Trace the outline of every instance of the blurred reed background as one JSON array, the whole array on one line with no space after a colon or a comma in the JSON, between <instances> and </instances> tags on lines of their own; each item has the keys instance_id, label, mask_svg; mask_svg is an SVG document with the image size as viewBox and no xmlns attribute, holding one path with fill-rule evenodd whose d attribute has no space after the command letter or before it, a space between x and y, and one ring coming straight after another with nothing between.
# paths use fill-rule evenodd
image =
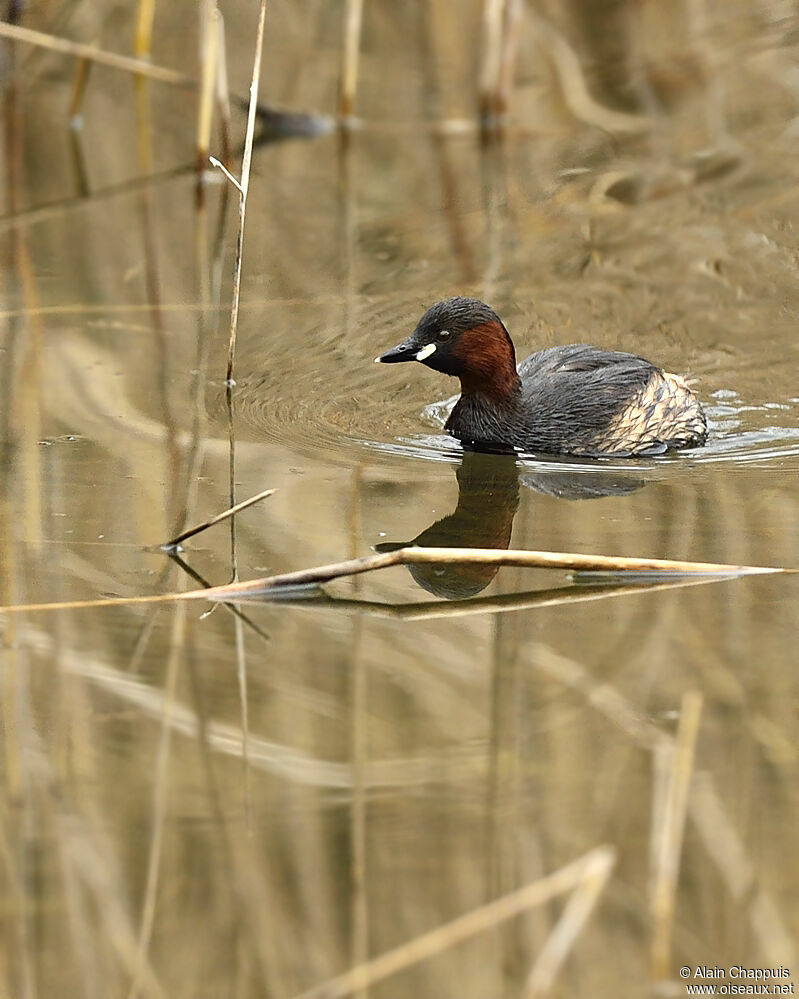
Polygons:
<instances>
[{"instance_id":1,"label":"blurred reed background","mask_svg":"<svg viewBox=\"0 0 799 999\"><path fill-rule=\"evenodd\" d=\"M367 553L376 544L413 538L456 507L458 456L421 414L447 388L425 372L389 373L370 364L435 299L460 291L486 298L504 315L520 350L577 339L640 352L697 377L715 432L705 456L635 466L630 489L584 501L563 499L563 468L534 462L492 489L485 517L513 547L799 566L796 414L797 8L784 0L553 0L270 1L267 11L259 125L248 204L232 420L224 403L227 324L236 237L235 189L213 168L196 174L210 152L238 176L258 5L48 0L7 6L5 23L47 36L3 42L5 203L2 209L0 605L164 593L228 580L234 570L230 524L193 538L179 562L152 547L231 504L230 440L235 441L234 499L277 490L235 519L235 564L242 579ZM27 612L2 616L2 788L0 792L0 994L11 997L88 996L598 996L683 995L679 965L787 966L795 974L798 925L796 583L786 576L608 594L571 587L562 575L503 569L473 601L429 602L405 569L336 584L323 599L200 610L195 604ZM98 60L97 51L150 61L146 71ZM364 975L309 992L354 967ZM90 48L57 52L55 38ZM421 937L386 963L368 963Z\"/></svg>"}]
</instances>

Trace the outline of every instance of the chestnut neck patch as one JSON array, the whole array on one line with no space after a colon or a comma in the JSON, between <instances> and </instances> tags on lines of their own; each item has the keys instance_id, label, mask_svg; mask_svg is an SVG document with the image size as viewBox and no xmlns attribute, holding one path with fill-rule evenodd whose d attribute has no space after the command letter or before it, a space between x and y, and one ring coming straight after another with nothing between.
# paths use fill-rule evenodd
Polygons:
<instances>
[{"instance_id":1,"label":"chestnut neck patch","mask_svg":"<svg viewBox=\"0 0 799 999\"><path fill-rule=\"evenodd\" d=\"M520 382L517 372L514 347L504 327L497 322L486 322L462 333L451 347L451 354L458 362L458 375L461 381L462 393L468 395L480 395L499 402L511 398L519 388Z\"/></svg>"}]
</instances>

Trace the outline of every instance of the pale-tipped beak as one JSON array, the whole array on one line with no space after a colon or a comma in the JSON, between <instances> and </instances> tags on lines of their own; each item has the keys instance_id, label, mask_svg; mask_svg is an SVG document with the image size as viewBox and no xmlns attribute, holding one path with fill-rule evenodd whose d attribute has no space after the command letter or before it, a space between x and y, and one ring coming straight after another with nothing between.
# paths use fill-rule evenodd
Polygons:
<instances>
[{"instance_id":1,"label":"pale-tipped beak","mask_svg":"<svg viewBox=\"0 0 799 999\"><path fill-rule=\"evenodd\" d=\"M407 340L375 358L375 363L394 363L410 361L423 361L433 353L436 348L434 344L428 344L418 349L408 340Z\"/></svg>"},{"instance_id":2,"label":"pale-tipped beak","mask_svg":"<svg viewBox=\"0 0 799 999\"><path fill-rule=\"evenodd\" d=\"M394 363L412 361L416 359L416 352L407 340L386 351L375 359L375 363Z\"/></svg>"}]
</instances>

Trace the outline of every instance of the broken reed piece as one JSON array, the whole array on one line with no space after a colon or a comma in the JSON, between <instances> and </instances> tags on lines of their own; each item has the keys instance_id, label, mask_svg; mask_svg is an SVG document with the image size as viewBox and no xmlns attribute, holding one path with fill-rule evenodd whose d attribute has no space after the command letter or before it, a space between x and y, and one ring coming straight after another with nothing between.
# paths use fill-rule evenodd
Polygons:
<instances>
[{"instance_id":1,"label":"broken reed piece","mask_svg":"<svg viewBox=\"0 0 799 999\"><path fill-rule=\"evenodd\" d=\"M274 493L276 489L267 489L231 507L199 525L188 529L169 541L159 546L161 550L169 552L177 548L182 542L215 525L226 520L257 502L270 496Z\"/></svg>"}]
</instances>

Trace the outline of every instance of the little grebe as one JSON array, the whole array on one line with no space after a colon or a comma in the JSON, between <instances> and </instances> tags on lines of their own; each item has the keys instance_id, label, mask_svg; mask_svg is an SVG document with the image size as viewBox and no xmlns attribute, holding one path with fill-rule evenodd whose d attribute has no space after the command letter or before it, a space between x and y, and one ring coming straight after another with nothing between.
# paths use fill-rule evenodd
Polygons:
<instances>
[{"instance_id":1,"label":"little grebe","mask_svg":"<svg viewBox=\"0 0 799 999\"><path fill-rule=\"evenodd\" d=\"M680 376L666 372L638 356L579 344L546 348L531 355L517 367L513 343L502 321L490 307L474 298L454 297L431 306L408 339L375 359L379 362L390 363L418 360L434 370L460 378L461 394L446 423L446 430L467 446L510 448L554 454L635 456L662 454L668 450L701 445L706 441L707 425L701 405Z\"/></svg>"}]
</instances>

